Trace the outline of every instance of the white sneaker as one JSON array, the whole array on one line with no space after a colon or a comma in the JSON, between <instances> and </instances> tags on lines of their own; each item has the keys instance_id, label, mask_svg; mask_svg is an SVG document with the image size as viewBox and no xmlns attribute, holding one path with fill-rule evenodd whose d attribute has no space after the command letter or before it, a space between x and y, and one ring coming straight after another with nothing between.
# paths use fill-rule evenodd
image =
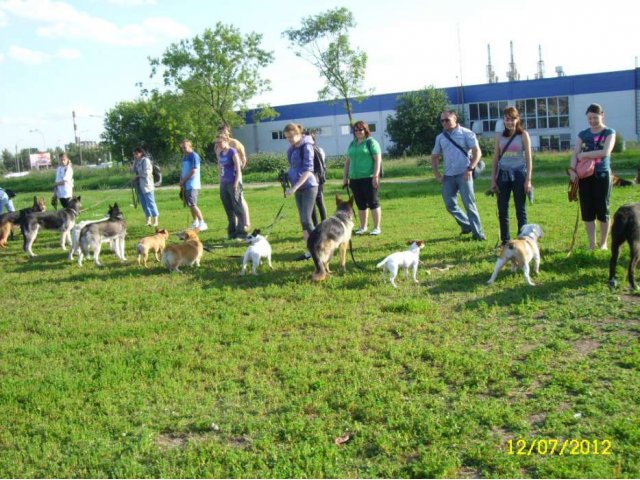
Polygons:
<instances>
[{"instance_id":1,"label":"white sneaker","mask_svg":"<svg viewBox=\"0 0 640 480\"><path fill-rule=\"evenodd\" d=\"M199 228L200 224L200 222L197 218L191 225L190 228Z\"/></svg>"},{"instance_id":2,"label":"white sneaker","mask_svg":"<svg viewBox=\"0 0 640 480\"><path fill-rule=\"evenodd\" d=\"M381 234L381 230L379 228L375 228L368 234L376 236Z\"/></svg>"},{"instance_id":3,"label":"white sneaker","mask_svg":"<svg viewBox=\"0 0 640 480\"><path fill-rule=\"evenodd\" d=\"M203 231L208 230L208 228L207 224L203 221L204 222L200 222L198 227L199 231Z\"/></svg>"},{"instance_id":4,"label":"white sneaker","mask_svg":"<svg viewBox=\"0 0 640 480\"><path fill-rule=\"evenodd\" d=\"M355 230L354 234L357 235L361 235L367 232L367 229L365 228L360 228L356 230Z\"/></svg>"}]
</instances>

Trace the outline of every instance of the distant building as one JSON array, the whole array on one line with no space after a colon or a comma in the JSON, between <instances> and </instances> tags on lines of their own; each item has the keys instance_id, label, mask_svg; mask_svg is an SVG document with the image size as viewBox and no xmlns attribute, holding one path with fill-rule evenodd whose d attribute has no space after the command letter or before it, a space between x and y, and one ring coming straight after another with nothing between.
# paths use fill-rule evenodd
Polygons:
<instances>
[{"instance_id":1,"label":"distant building","mask_svg":"<svg viewBox=\"0 0 640 480\"><path fill-rule=\"evenodd\" d=\"M79 146L85 149L94 148L98 147L99 146L98 142L94 141L80 141L79 144Z\"/></svg>"},{"instance_id":2,"label":"distant building","mask_svg":"<svg viewBox=\"0 0 640 480\"><path fill-rule=\"evenodd\" d=\"M539 150L565 150L572 147L579 131L587 128L585 112L590 103L599 103L604 107L606 124L622 134L625 140L640 141L640 69L622 71L496 83L444 88L453 108L463 112L467 126L479 135L493 135L494 131L502 129L502 110L507 106L515 106L520 112L524 123L531 136L533 147ZM246 125L235 129L234 136L244 143L248 153L263 152L285 152L289 146L282 132L285 125L291 122L300 123L306 128L318 130L317 141L329 155L344 154L353 137L343 103L312 102L273 107L281 115L276 119L255 124L251 119L252 112L248 112ZM378 140L385 152L392 143L386 134L387 116L395 114L396 102L401 93L373 95L361 103L353 102L354 119L367 121L372 131L372 136Z\"/></svg>"}]
</instances>

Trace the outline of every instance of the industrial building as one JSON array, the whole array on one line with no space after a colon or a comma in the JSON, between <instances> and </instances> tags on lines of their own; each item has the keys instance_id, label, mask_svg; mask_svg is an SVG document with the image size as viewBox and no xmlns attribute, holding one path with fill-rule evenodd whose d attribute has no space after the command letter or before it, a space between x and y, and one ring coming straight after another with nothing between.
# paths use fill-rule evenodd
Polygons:
<instances>
[{"instance_id":1,"label":"industrial building","mask_svg":"<svg viewBox=\"0 0 640 480\"><path fill-rule=\"evenodd\" d=\"M513 76L506 82L494 82L485 84L444 88L452 107L464 113L468 127L481 136L491 135L502 128L502 110L507 106L514 106L519 110L536 150L565 150L572 147L579 131L588 127L584 113L590 103L599 103L604 107L606 124L621 134L625 140L639 141L640 132L640 67L631 70L568 76L559 69L556 77L518 80ZM287 123L294 122L317 131L317 141L329 155L339 155L345 153L352 136L343 102L310 102L301 104L274 106L279 115L275 120L253 123L248 111L247 124L234 130L234 136L244 143L248 153L263 152L285 152L289 145L281 132ZM392 143L386 134L387 116L394 115L398 97L405 92L369 96L363 103L353 102L354 119L367 121L372 131L372 136L378 140L385 152Z\"/></svg>"}]
</instances>

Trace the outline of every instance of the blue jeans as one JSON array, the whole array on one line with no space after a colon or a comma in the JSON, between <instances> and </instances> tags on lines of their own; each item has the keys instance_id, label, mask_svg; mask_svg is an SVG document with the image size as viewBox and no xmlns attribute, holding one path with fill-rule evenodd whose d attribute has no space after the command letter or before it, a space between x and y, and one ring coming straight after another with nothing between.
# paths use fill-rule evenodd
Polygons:
<instances>
[{"instance_id":1,"label":"blue jeans","mask_svg":"<svg viewBox=\"0 0 640 480\"><path fill-rule=\"evenodd\" d=\"M526 168L522 168L515 170L504 170L500 169L497 174L497 183L499 190L497 197L498 212L500 228L500 237L503 242L510 240L509 221L509 204L511 192L513 193L518 229L518 234L527 222L526 201L525 184L527 172Z\"/></svg>"},{"instance_id":2,"label":"blue jeans","mask_svg":"<svg viewBox=\"0 0 640 480\"><path fill-rule=\"evenodd\" d=\"M453 176L443 176L442 195L446 207L448 211L454 218L461 228L462 232L472 232L474 238L480 237L484 237L483 229L475 200L473 184L473 180L464 181L464 173ZM458 205L457 200L457 193L459 192L467 213L465 214Z\"/></svg>"},{"instance_id":3,"label":"blue jeans","mask_svg":"<svg viewBox=\"0 0 640 480\"><path fill-rule=\"evenodd\" d=\"M156 205L154 193L153 191L149 192L145 192L138 189L138 197L142 208L147 218L148 217L155 217L159 216L158 210Z\"/></svg>"}]
</instances>

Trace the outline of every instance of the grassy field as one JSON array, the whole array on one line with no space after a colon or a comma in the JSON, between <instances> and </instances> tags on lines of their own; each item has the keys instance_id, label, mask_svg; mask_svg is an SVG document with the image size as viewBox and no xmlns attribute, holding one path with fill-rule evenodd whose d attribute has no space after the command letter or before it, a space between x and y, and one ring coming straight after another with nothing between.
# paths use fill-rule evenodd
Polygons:
<instances>
[{"instance_id":1,"label":"grassy field","mask_svg":"<svg viewBox=\"0 0 640 480\"><path fill-rule=\"evenodd\" d=\"M0 254L3 313L0 324L0 477L640 477L640 295L627 291L623 275L630 256L625 246L618 275L624 288L611 292L606 286L609 252L588 252L582 226L574 255L567 257L577 206L566 201L566 178L551 174L559 168L554 159L542 160L534 205L529 208L529 219L544 226L541 272L534 287L526 286L521 275L503 271L493 286L484 285L493 269L498 228L494 199L481 194L490 186L486 176L477 185L479 208L489 241L480 244L458 236L458 227L445 210L434 178L400 163L407 172L396 176L389 161L389 179L382 187L383 235L354 238L354 255L368 270L349 269L318 285L310 282L312 262L294 262L303 249L294 201L287 200L284 219L273 228L274 272L261 267L260 276L239 277L242 245L224 243L226 222L217 189L204 189L201 202L210 230L202 234L205 241L226 246L205 254L201 268L171 275L155 264L147 270L136 265L134 243L148 232L142 211L133 209L129 190L82 190L85 208L103 200L120 202L128 221L127 264L121 264L109 250L103 250L101 270L88 261L82 268L68 262L55 232L41 232L33 248L40 256L31 260L20 250L21 236ZM400 280L395 291L374 265L413 237L425 239L418 285ZM268 226L283 200L279 185L245 189L254 227ZM162 225L175 232L191 223L174 189L157 192ZM640 199L637 186L613 190L612 207ZM85 212L81 219L98 218L108 209L104 203ZM20 193L16 207L25 207L30 196ZM348 432L350 440L339 447L333 441ZM329 196L339 191L336 182L327 186ZM392 183L393 176L412 178Z\"/></svg>"}]
</instances>

